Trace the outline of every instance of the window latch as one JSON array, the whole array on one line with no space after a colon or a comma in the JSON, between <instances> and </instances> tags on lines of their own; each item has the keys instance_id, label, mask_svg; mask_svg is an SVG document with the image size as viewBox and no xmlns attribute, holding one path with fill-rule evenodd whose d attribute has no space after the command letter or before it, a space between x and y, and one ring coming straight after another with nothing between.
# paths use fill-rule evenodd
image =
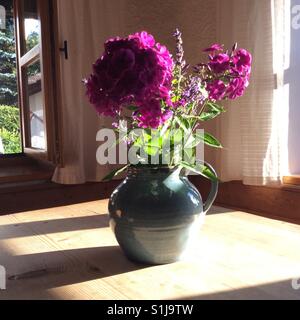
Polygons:
<instances>
[{"instance_id":1,"label":"window latch","mask_svg":"<svg viewBox=\"0 0 300 320\"><path fill-rule=\"evenodd\" d=\"M64 52L65 59L68 60L68 55L69 57L68 50L68 42L66 41L64 41L64 46L63 48L59 48L60 52Z\"/></svg>"}]
</instances>

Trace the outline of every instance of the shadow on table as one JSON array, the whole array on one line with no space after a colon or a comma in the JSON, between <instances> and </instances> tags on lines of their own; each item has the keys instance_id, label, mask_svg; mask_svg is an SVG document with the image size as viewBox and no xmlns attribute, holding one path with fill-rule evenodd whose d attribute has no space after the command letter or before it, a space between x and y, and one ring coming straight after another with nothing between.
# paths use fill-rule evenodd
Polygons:
<instances>
[{"instance_id":1,"label":"shadow on table","mask_svg":"<svg viewBox=\"0 0 300 320\"><path fill-rule=\"evenodd\" d=\"M105 228L109 227L109 219L108 214L97 214L95 215L79 217L74 217L58 219L45 220L39 221L25 222L0 226L0 240L16 238L33 236L38 234L41 235L84 230L89 230L96 229ZM209 215L229 213L233 210L219 207L212 207L210 211L206 214Z\"/></svg>"},{"instance_id":2,"label":"shadow on table","mask_svg":"<svg viewBox=\"0 0 300 320\"><path fill-rule=\"evenodd\" d=\"M106 247L88 248L57 251L25 255L13 256L7 254L6 261L8 261L10 266L15 266L15 273L11 270L7 270L7 290L0 292L0 299L10 299L15 297L18 299L42 299L48 289L57 288L105 278L128 273L149 267L128 261L118 246L110 246ZM118 294L118 290L106 283L102 283L97 286L99 290L102 286L104 291L116 291L111 295Z\"/></svg>"},{"instance_id":3,"label":"shadow on table","mask_svg":"<svg viewBox=\"0 0 300 320\"><path fill-rule=\"evenodd\" d=\"M0 226L0 240L32 236L37 234L41 235L57 233L66 232L85 230L97 229L101 228L105 228L109 226L109 218L107 213L102 215L98 214L96 215L79 217L75 217L59 219L54 219L41 221L25 222Z\"/></svg>"}]
</instances>

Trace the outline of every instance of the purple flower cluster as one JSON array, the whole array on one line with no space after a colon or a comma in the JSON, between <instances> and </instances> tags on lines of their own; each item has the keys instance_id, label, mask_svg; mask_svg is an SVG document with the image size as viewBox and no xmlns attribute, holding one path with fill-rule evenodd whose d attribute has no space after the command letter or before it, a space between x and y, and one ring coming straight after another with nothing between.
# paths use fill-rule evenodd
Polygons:
<instances>
[{"instance_id":1,"label":"purple flower cluster","mask_svg":"<svg viewBox=\"0 0 300 320\"><path fill-rule=\"evenodd\" d=\"M201 91L201 78L196 76L197 77L192 77L188 82L185 89L182 94L181 99L180 101L182 105L187 105L194 102L198 104L200 104L204 103L205 99Z\"/></svg>"},{"instance_id":2,"label":"purple flower cluster","mask_svg":"<svg viewBox=\"0 0 300 320\"><path fill-rule=\"evenodd\" d=\"M188 71L190 67L184 59L183 41L181 32L176 28L174 35L176 42L175 62L166 47L156 42L153 36L144 31L130 35L124 39L119 37L108 40L105 44L105 50L103 54L93 65L93 72L85 82L87 93L90 103L94 105L99 115L114 117L116 124L123 116L121 112L124 108L131 110L132 126L143 128L159 128L174 115L192 113L199 106L205 107L205 103L210 100L215 101L240 97L248 86L251 71L252 55L244 49L238 49L236 44L232 49L231 53L225 52L222 45L215 44L204 50L209 56L209 62L201 63L193 67L194 75Z\"/></svg>"},{"instance_id":3,"label":"purple flower cluster","mask_svg":"<svg viewBox=\"0 0 300 320\"><path fill-rule=\"evenodd\" d=\"M252 57L250 53L244 49L237 49L235 44L230 55L223 52L223 47L217 43L204 50L204 52L209 52L209 63L205 66L207 67L209 76L206 80L206 88L209 94L209 99L217 101L217 100L230 99L235 99L243 95L245 90L249 84L251 69Z\"/></svg>"},{"instance_id":4,"label":"purple flower cluster","mask_svg":"<svg viewBox=\"0 0 300 320\"><path fill-rule=\"evenodd\" d=\"M92 105L94 105L98 113L106 116L117 117L123 107L133 105L137 107L137 111L134 112L133 117L137 120L139 127L147 127L156 128L163 123L170 114L170 110L162 110L161 101L165 101L164 106L171 106L171 95L172 75L174 64L171 55L165 46L155 42L154 37L146 32L142 32L131 35L126 38L116 38L108 40L105 44L105 52L96 62L93 66L93 72L86 81L87 94Z\"/></svg>"},{"instance_id":5,"label":"purple flower cluster","mask_svg":"<svg viewBox=\"0 0 300 320\"><path fill-rule=\"evenodd\" d=\"M153 99L151 100L145 101L143 105L142 105L137 113L133 115L133 118L137 121L138 125L138 127L146 129L147 128L153 128L155 129L159 127L165 123L168 119L172 117L173 113L171 109L163 110L161 106L161 102L157 99Z\"/></svg>"}]
</instances>

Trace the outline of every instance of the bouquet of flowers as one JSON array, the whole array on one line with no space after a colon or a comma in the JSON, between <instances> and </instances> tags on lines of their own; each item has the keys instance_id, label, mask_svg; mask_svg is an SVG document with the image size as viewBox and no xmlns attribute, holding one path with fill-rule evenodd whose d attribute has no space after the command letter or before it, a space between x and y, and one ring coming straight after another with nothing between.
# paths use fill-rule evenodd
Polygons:
<instances>
[{"instance_id":1,"label":"bouquet of flowers","mask_svg":"<svg viewBox=\"0 0 300 320\"><path fill-rule=\"evenodd\" d=\"M191 66L184 59L183 41L181 32L177 29L174 34L176 42L176 56L172 56L166 47L156 42L153 36L145 31L131 35L125 38L116 38L108 40L105 44L105 51L93 66L93 72L85 82L90 103L94 106L99 115L113 118L115 130L119 135L119 141L137 149L137 161L135 165L149 165L149 160L156 159L155 166L166 165L170 167L181 167L200 174L211 179L216 179L214 173L201 161L197 161L195 149L199 143L203 143L212 147L221 148L221 143L209 133L196 133L203 122L211 120L226 111L218 102L228 99L235 99L243 95L249 84L251 69L252 58L250 53L244 49L239 49L236 43L230 51L225 51L222 45L215 44L203 51L209 56L206 62ZM130 164L111 173L107 178L111 178L125 170Z\"/></svg>"}]
</instances>

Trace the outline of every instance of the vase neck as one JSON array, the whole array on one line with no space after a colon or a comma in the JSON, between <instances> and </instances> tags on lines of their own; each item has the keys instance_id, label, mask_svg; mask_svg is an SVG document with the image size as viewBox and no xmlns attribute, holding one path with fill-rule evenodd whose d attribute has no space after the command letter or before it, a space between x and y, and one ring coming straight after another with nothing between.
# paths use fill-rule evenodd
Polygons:
<instances>
[{"instance_id":1,"label":"vase neck","mask_svg":"<svg viewBox=\"0 0 300 320\"><path fill-rule=\"evenodd\" d=\"M152 179L158 179L165 178L171 176L175 178L175 177L179 177L180 172L180 168L159 167L153 167L143 166L135 167L137 166L133 166L129 168L127 172L127 177L130 178Z\"/></svg>"}]
</instances>

